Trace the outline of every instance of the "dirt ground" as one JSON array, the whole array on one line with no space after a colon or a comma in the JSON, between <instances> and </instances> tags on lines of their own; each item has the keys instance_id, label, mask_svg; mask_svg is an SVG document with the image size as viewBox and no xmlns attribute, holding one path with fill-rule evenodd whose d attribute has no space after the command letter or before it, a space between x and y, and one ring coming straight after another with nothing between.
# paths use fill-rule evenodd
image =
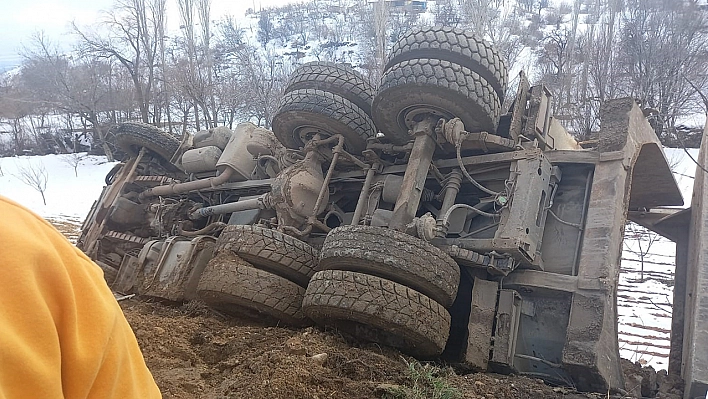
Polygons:
<instances>
[{"instance_id":1,"label":"dirt ground","mask_svg":"<svg viewBox=\"0 0 708 399\"><path fill-rule=\"evenodd\" d=\"M119 302L136 335L147 364L166 399L219 398L277 399L372 398L411 399L415 398L516 399L559 398L572 399L629 398L635 396L577 393L570 389L545 385L542 381L519 376L509 376L485 373L458 375L449 367L439 364L422 364L390 348L353 341L334 331L326 331L313 327L298 329L267 326L254 321L226 316L199 303L176 304L164 303L151 298L134 298ZM76 223L52 223L70 239L76 240L79 227ZM633 367L628 361L625 366Z\"/></svg>"},{"instance_id":2,"label":"dirt ground","mask_svg":"<svg viewBox=\"0 0 708 399\"><path fill-rule=\"evenodd\" d=\"M147 363L166 398L248 398L252 399L281 398L380 398L430 397L426 396L405 396L405 392L413 386L409 364L418 364L413 360L389 348L349 341L335 332L315 328L295 329L263 326L257 323L224 316L196 303L177 306L142 300L131 299L120 303L138 339ZM551 387L538 380L523 377L488 374L457 375L450 369L430 367L439 383L447 385L454 394L439 397L480 399L543 398L600 398L608 395L578 394L568 389Z\"/></svg>"}]
</instances>

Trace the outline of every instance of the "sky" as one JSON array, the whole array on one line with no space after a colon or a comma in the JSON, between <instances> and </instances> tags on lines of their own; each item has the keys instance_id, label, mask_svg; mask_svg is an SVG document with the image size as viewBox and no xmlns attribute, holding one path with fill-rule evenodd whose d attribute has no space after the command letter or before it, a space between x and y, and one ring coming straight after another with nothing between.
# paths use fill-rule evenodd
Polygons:
<instances>
[{"instance_id":1,"label":"sky","mask_svg":"<svg viewBox=\"0 0 708 399\"><path fill-rule=\"evenodd\" d=\"M69 32L70 21L74 21L80 26L87 26L100 21L102 11L110 10L116 0L3 0L0 16L0 72L10 69L22 62L19 53L23 47L31 44L31 37L36 33L42 31L49 40L54 43L70 43L75 39ZM295 2L294 0L212 0L212 19L219 19L223 16L230 15L238 16L243 15L248 8L256 8L274 6ZM167 0L169 8L176 9L177 0ZM178 15L174 13L167 18L177 19Z\"/></svg>"}]
</instances>

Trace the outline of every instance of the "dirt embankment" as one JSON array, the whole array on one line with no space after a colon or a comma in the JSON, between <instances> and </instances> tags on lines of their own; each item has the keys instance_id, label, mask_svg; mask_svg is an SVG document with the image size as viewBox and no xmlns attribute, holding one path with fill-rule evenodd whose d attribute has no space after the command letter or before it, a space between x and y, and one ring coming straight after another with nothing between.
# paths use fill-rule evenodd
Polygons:
<instances>
[{"instance_id":1,"label":"dirt embankment","mask_svg":"<svg viewBox=\"0 0 708 399\"><path fill-rule=\"evenodd\" d=\"M253 399L304 398L425 398L437 395L441 398L509 399L514 398L599 398L607 395L579 394L563 388L552 388L539 381L523 377L488 374L456 375L452 370L422 365L396 351L389 348L349 341L335 332L315 328L295 329L263 326L257 323L223 316L197 304L189 304L178 307L132 299L121 303L127 318L135 332L147 362L165 398L246 398ZM436 392L432 385L439 385L441 389Z\"/></svg>"}]
</instances>

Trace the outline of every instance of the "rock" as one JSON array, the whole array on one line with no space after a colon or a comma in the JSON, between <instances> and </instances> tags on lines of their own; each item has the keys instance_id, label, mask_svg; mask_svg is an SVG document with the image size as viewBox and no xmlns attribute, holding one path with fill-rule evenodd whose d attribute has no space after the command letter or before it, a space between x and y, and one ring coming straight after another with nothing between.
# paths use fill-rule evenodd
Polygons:
<instances>
[{"instance_id":1,"label":"rock","mask_svg":"<svg viewBox=\"0 0 708 399\"><path fill-rule=\"evenodd\" d=\"M641 368L642 380L642 385L641 390L642 396L647 397L653 397L658 390L657 379L657 373L653 367L649 366Z\"/></svg>"},{"instance_id":2,"label":"rock","mask_svg":"<svg viewBox=\"0 0 708 399\"><path fill-rule=\"evenodd\" d=\"M479 381L475 381L475 385L477 386L481 386L479 387L486 385L483 382Z\"/></svg>"},{"instance_id":3,"label":"rock","mask_svg":"<svg viewBox=\"0 0 708 399\"><path fill-rule=\"evenodd\" d=\"M297 337L290 337L285 343L285 349L287 353L294 355L306 355L306 351L301 339Z\"/></svg>"},{"instance_id":4,"label":"rock","mask_svg":"<svg viewBox=\"0 0 708 399\"><path fill-rule=\"evenodd\" d=\"M384 383L377 385L375 388L375 392L380 395L386 394L389 393L400 392L403 388L399 385L393 384Z\"/></svg>"},{"instance_id":5,"label":"rock","mask_svg":"<svg viewBox=\"0 0 708 399\"><path fill-rule=\"evenodd\" d=\"M157 326L154 327L154 332L157 334L163 334L165 333L165 329L161 327Z\"/></svg>"},{"instance_id":6,"label":"rock","mask_svg":"<svg viewBox=\"0 0 708 399\"><path fill-rule=\"evenodd\" d=\"M625 388L628 394L634 397L642 397L642 388L643 376L636 374L629 374L625 373Z\"/></svg>"},{"instance_id":7,"label":"rock","mask_svg":"<svg viewBox=\"0 0 708 399\"><path fill-rule=\"evenodd\" d=\"M328 357L328 354L326 353L321 353L319 354L313 355L313 356L309 358L314 362L320 365L323 365L326 361Z\"/></svg>"}]
</instances>

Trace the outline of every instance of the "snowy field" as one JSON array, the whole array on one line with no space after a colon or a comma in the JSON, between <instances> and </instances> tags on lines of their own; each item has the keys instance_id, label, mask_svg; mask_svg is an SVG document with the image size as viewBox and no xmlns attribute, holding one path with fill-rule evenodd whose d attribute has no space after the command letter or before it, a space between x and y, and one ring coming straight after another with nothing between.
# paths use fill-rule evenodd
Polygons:
<instances>
[{"instance_id":1,"label":"snowy field","mask_svg":"<svg viewBox=\"0 0 708 399\"><path fill-rule=\"evenodd\" d=\"M105 176L116 164L107 162L105 157L81 155L81 160L76 169L76 174L73 167L69 162L73 155L26 156L6 158L0 158L0 194L13 200L25 206L41 216L50 219L81 223L93 204L101 193ZM47 177L45 194L46 200L46 206L43 202L41 194L33 187L23 182L22 169L29 171L33 169L40 172L41 168L45 168Z\"/></svg>"},{"instance_id":2,"label":"snowy field","mask_svg":"<svg viewBox=\"0 0 708 399\"><path fill-rule=\"evenodd\" d=\"M661 369L666 369L668 364L675 247L673 243L630 224L627 229L621 266L622 270L618 300L620 349L622 357ZM0 194L21 203L43 217L60 222L81 223L102 190L105 176L115 163L108 163L104 157L84 156L75 173L73 166L69 163L70 155L48 155L28 157L0 158ZM695 166L682 150L667 149L666 153L683 193L686 206L690 202ZM22 169L45 167L48 177L45 191L46 206L39 192L22 181ZM693 157L697 157L697 150L691 150ZM642 276L642 262L645 270Z\"/></svg>"}]
</instances>

